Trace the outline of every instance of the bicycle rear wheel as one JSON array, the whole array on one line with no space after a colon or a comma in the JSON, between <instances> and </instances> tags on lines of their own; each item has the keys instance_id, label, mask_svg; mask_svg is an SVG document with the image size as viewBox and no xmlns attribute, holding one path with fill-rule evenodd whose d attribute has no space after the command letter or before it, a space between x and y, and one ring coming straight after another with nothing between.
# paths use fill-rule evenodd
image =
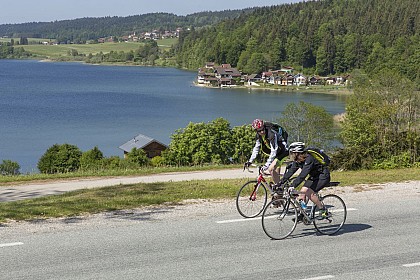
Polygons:
<instances>
[{"instance_id":1,"label":"bicycle rear wheel","mask_svg":"<svg viewBox=\"0 0 420 280\"><path fill-rule=\"evenodd\" d=\"M272 200L267 206L264 210L262 217L262 226L264 231L270 238L278 240L286 238L293 232L296 227L297 223L297 209L293 203L283 198L279 198L281 199Z\"/></svg>"},{"instance_id":2,"label":"bicycle rear wheel","mask_svg":"<svg viewBox=\"0 0 420 280\"><path fill-rule=\"evenodd\" d=\"M258 183L255 179L254 181L250 181L244 184L240 189L237 194L236 201L236 206L238 211L243 217L248 218L252 218L258 216L263 211L265 206L267 203L267 190L264 184Z\"/></svg>"},{"instance_id":3,"label":"bicycle rear wheel","mask_svg":"<svg viewBox=\"0 0 420 280\"><path fill-rule=\"evenodd\" d=\"M314 225L317 231L322 234L328 235L332 235L336 233L341 229L344 224L346 220L347 213L346 206L343 200L338 196L333 194L329 194L321 198L323 203L327 209L328 213L327 217L323 218L318 215L318 213L319 209L316 205L313 209Z\"/></svg>"}]
</instances>

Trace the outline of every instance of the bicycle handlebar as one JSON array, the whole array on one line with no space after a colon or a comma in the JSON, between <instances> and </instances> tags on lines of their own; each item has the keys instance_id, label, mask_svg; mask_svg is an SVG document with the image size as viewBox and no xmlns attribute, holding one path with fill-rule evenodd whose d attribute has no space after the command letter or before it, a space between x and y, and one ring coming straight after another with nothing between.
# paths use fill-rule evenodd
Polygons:
<instances>
[{"instance_id":1,"label":"bicycle handlebar","mask_svg":"<svg viewBox=\"0 0 420 280\"><path fill-rule=\"evenodd\" d=\"M267 173L264 172L262 168L263 168L263 165L261 165L251 164L250 166L257 167L259 172L259 174L261 174L267 176L271 176L271 174ZM243 171L247 170L248 172L252 173L255 172L251 170L250 171L249 166L248 166L244 165Z\"/></svg>"}]
</instances>

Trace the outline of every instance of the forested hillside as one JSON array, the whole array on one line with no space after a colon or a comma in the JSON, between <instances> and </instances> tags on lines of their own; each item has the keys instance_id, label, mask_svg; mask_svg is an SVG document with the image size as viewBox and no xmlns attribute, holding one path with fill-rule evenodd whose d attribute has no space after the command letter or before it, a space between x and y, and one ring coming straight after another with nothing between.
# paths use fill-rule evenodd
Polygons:
<instances>
[{"instance_id":1,"label":"forested hillside","mask_svg":"<svg viewBox=\"0 0 420 280\"><path fill-rule=\"evenodd\" d=\"M179 27L186 29L193 27L201 27L215 24L223 20L237 17L242 14L250 13L253 9L245 9L243 10L228 10L217 12L204 12L196 13L185 16L178 16L174 14L166 13L154 13L124 17L81 18L79 19L50 22L36 22L17 24L6 24L0 25L0 37L5 36L17 38L24 37L54 39L60 42L70 41L76 43L92 40L102 37L130 35L134 32L138 33L155 30L174 30Z\"/></svg>"},{"instance_id":2,"label":"forested hillside","mask_svg":"<svg viewBox=\"0 0 420 280\"><path fill-rule=\"evenodd\" d=\"M397 70L405 76L415 81L419 77L420 51L419 29L420 25L420 0L323 0L260 8L249 14L244 14L237 18L224 21L212 27L183 33L176 51L179 67L194 69L203 66L205 62L228 63L247 73L257 73L265 70L278 68L282 65L288 65L309 74L327 75L341 73L347 73L356 68L363 68L371 72L386 67Z\"/></svg>"}]
</instances>

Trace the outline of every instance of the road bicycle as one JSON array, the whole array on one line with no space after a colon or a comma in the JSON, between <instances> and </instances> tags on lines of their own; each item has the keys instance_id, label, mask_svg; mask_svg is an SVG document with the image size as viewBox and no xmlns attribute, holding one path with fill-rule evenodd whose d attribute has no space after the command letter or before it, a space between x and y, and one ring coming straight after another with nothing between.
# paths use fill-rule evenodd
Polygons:
<instances>
[{"instance_id":1,"label":"road bicycle","mask_svg":"<svg viewBox=\"0 0 420 280\"><path fill-rule=\"evenodd\" d=\"M308 225L313 224L316 230L321 234L328 235L332 235L338 232L343 226L346 220L347 214L346 206L343 200L338 196L334 194L328 194L324 196L317 193L316 194L327 210L326 215L319 215L319 208L315 205L303 209L297 198L299 194L289 190L290 183L284 185L284 191L283 196L268 203L263 212L262 217L262 227L267 236L273 239L278 240L286 238L292 234L296 227L298 222L298 214L302 214L302 221L304 225ZM327 187L337 186L340 182L331 182Z\"/></svg>"},{"instance_id":2,"label":"road bicycle","mask_svg":"<svg viewBox=\"0 0 420 280\"><path fill-rule=\"evenodd\" d=\"M256 217L262 213L267 204L269 195L269 193L272 198L275 194L273 187L273 182L267 181L265 177L272 175L264 173L262 166L258 166L253 164L253 166L258 168L258 175L256 180L249 181L242 186L239 190L236 197L236 206L239 214L246 218L251 218ZM244 172L246 168L247 171L252 173L253 171L244 166Z\"/></svg>"}]
</instances>

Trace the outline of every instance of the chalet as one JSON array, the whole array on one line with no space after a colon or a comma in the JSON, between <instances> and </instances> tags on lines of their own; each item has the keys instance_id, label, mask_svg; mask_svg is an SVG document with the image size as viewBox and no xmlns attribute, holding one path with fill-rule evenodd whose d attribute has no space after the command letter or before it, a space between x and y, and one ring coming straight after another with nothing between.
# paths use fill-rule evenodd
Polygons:
<instances>
[{"instance_id":1,"label":"chalet","mask_svg":"<svg viewBox=\"0 0 420 280\"><path fill-rule=\"evenodd\" d=\"M148 158L152 158L156 156L160 156L162 151L167 150L168 146L156 140L141 134L139 134L132 139L120 146L119 148L124 151L124 157L126 157L127 153L131 152L133 148L142 149L145 151Z\"/></svg>"},{"instance_id":2,"label":"chalet","mask_svg":"<svg viewBox=\"0 0 420 280\"><path fill-rule=\"evenodd\" d=\"M309 76L308 83L310 85L318 85L322 84L322 79L318 76L311 76L310 78Z\"/></svg>"},{"instance_id":3,"label":"chalet","mask_svg":"<svg viewBox=\"0 0 420 280\"><path fill-rule=\"evenodd\" d=\"M262 77L267 83L275 85L293 85L295 79L291 78L293 69L292 67L283 67L280 69L276 70L272 70L265 72L262 73Z\"/></svg>"},{"instance_id":4,"label":"chalet","mask_svg":"<svg viewBox=\"0 0 420 280\"><path fill-rule=\"evenodd\" d=\"M200 69L199 68L197 79L197 84L203 86L203 85L208 86L217 86L218 84L218 80L215 76L215 73L211 72L204 71Z\"/></svg>"},{"instance_id":5,"label":"chalet","mask_svg":"<svg viewBox=\"0 0 420 280\"><path fill-rule=\"evenodd\" d=\"M325 78L325 81L326 85L332 85L336 84L336 78L334 77L329 77Z\"/></svg>"},{"instance_id":6,"label":"chalet","mask_svg":"<svg viewBox=\"0 0 420 280\"><path fill-rule=\"evenodd\" d=\"M289 86L294 84L294 75L292 74L287 74L283 76L281 81L281 85L285 86Z\"/></svg>"},{"instance_id":7,"label":"chalet","mask_svg":"<svg viewBox=\"0 0 420 280\"><path fill-rule=\"evenodd\" d=\"M265 71L267 72L262 72L262 80L265 82L270 82L268 81L272 78L270 77L273 77L273 73L270 71Z\"/></svg>"},{"instance_id":8,"label":"chalet","mask_svg":"<svg viewBox=\"0 0 420 280\"><path fill-rule=\"evenodd\" d=\"M294 80L293 84L299 86L305 86L307 83L307 78L303 75L300 73L294 76Z\"/></svg>"},{"instance_id":9,"label":"chalet","mask_svg":"<svg viewBox=\"0 0 420 280\"><path fill-rule=\"evenodd\" d=\"M347 85L349 83L349 79L350 75L347 75L343 76L337 76L336 81L337 85Z\"/></svg>"},{"instance_id":10,"label":"chalet","mask_svg":"<svg viewBox=\"0 0 420 280\"><path fill-rule=\"evenodd\" d=\"M214 71L215 75L215 76L219 81L219 86L223 87L225 86L229 86L236 85L236 80L234 80L238 78L241 79L241 73L235 68L230 67L230 64L223 64L222 66L216 67Z\"/></svg>"},{"instance_id":11,"label":"chalet","mask_svg":"<svg viewBox=\"0 0 420 280\"><path fill-rule=\"evenodd\" d=\"M247 75L246 80L249 82L261 82L262 78L263 77L259 74L252 74L248 76Z\"/></svg>"}]
</instances>

